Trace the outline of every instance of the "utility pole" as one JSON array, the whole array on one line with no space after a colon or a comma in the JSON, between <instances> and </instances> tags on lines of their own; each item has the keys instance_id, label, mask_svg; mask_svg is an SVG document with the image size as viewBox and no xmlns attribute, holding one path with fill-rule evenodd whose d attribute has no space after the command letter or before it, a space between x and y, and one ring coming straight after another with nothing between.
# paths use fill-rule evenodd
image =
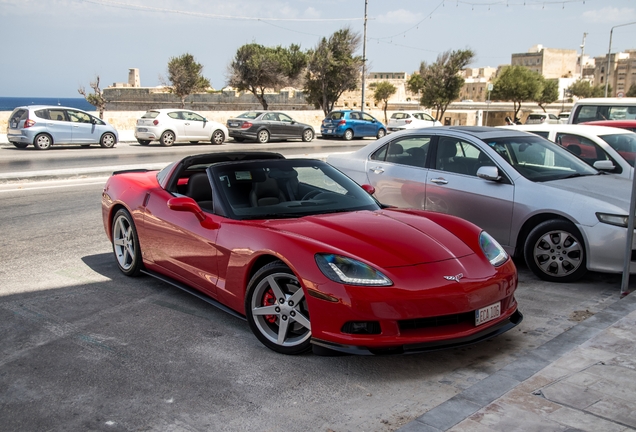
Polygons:
<instances>
[{"instance_id":1,"label":"utility pole","mask_svg":"<svg viewBox=\"0 0 636 432\"><path fill-rule=\"evenodd\" d=\"M605 97L608 97L608 90L610 74L609 68L610 68L611 47L612 45L612 37L614 28L626 26L636 24L636 22L632 22L628 23L614 26L611 28L609 40L609 46L607 58L606 80L605 87ZM636 175L635 177L634 176L636 182Z\"/></svg>"},{"instance_id":2,"label":"utility pole","mask_svg":"<svg viewBox=\"0 0 636 432\"><path fill-rule=\"evenodd\" d=\"M583 77L583 69L584 53L586 37L588 33L584 32L583 35L583 40L581 45L580 46L581 50L580 65L580 73L581 71L580 78L582 81Z\"/></svg>"},{"instance_id":3,"label":"utility pole","mask_svg":"<svg viewBox=\"0 0 636 432\"><path fill-rule=\"evenodd\" d=\"M361 83L362 81L361 100L361 111L364 111L365 107L365 97L366 75L366 52L367 30L367 16L368 0L365 0L364 19L363 44L363 53L362 57L363 62L362 71L362 78Z\"/></svg>"}]
</instances>

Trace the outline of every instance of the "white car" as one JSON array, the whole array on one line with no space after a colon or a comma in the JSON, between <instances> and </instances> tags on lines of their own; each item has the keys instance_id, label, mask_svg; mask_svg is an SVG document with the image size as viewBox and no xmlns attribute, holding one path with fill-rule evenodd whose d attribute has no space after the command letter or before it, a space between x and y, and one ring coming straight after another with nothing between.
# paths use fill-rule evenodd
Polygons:
<instances>
[{"instance_id":1,"label":"white car","mask_svg":"<svg viewBox=\"0 0 636 432\"><path fill-rule=\"evenodd\" d=\"M632 178L634 171L634 162L636 154L636 133L620 128L575 124L551 124L529 125L514 125L514 129L530 132L543 137L564 147L592 166L605 171L599 163L601 161L611 161L613 168L608 171L626 178Z\"/></svg>"},{"instance_id":2,"label":"white car","mask_svg":"<svg viewBox=\"0 0 636 432\"><path fill-rule=\"evenodd\" d=\"M550 124L554 124L567 123L567 119L562 121L558 116L548 113L530 113L526 119L525 124L542 124L546 123Z\"/></svg>"},{"instance_id":3,"label":"white car","mask_svg":"<svg viewBox=\"0 0 636 432\"><path fill-rule=\"evenodd\" d=\"M392 114L388 122L387 127L388 133L409 129L437 126L442 126L442 123L434 119L432 116L425 112L421 111L402 111Z\"/></svg>"},{"instance_id":4,"label":"white car","mask_svg":"<svg viewBox=\"0 0 636 432\"><path fill-rule=\"evenodd\" d=\"M135 130L135 137L141 145L148 145L153 141L158 140L162 146L170 146L178 141L187 141L194 143L201 141L208 141L214 144L223 144L228 135L228 130L225 125L207 119L202 115L192 111L183 109L158 109L147 111L137 122Z\"/></svg>"}]
</instances>

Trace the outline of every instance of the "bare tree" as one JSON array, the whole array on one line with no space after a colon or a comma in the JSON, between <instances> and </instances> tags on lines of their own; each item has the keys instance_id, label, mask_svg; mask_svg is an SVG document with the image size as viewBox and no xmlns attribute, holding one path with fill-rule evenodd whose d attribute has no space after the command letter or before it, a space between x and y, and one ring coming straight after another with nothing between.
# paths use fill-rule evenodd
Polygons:
<instances>
[{"instance_id":1,"label":"bare tree","mask_svg":"<svg viewBox=\"0 0 636 432\"><path fill-rule=\"evenodd\" d=\"M90 86L93 90L93 94L87 94L84 86L79 86L78 93L82 95L91 105L95 106L99 114L99 118L103 120L103 115L105 110L105 106L107 101L103 96L103 92L100 87L100 78L97 74L94 81L90 82Z\"/></svg>"}]
</instances>

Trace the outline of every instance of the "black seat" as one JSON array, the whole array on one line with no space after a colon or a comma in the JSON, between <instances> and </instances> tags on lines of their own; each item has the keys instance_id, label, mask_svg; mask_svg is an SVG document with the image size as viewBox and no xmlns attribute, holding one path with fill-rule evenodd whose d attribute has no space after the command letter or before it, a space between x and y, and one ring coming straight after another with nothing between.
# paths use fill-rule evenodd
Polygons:
<instances>
[{"instance_id":1,"label":"black seat","mask_svg":"<svg viewBox=\"0 0 636 432\"><path fill-rule=\"evenodd\" d=\"M466 166L463 162L454 160L457 153L457 142L450 139L441 139L438 145L437 156L437 161L436 168L445 171L463 174L467 174Z\"/></svg>"},{"instance_id":2,"label":"black seat","mask_svg":"<svg viewBox=\"0 0 636 432\"><path fill-rule=\"evenodd\" d=\"M196 201L203 210L211 211L213 210L212 189L208 177L206 173L194 173L188 180L186 195Z\"/></svg>"},{"instance_id":3,"label":"black seat","mask_svg":"<svg viewBox=\"0 0 636 432\"><path fill-rule=\"evenodd\" d=\"M268 176L262 181L254 182L250 194L250 203L252 207L257 207L277 204L286 200L279 188L277 181Z\"/></svg>"}]
</instances>

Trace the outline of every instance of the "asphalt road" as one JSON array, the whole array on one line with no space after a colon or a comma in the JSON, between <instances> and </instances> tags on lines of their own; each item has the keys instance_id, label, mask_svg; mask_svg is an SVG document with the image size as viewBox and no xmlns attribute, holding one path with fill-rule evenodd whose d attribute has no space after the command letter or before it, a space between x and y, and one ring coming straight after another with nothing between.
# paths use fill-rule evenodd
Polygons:
<instances>
[{"instance_id":1,"label":"asphalt road","mask_svg":"<svg viewBox=\"0 0 636 432\"><path fill-rule=\"evenodd\" d=\"M389 431L395 429L507 365L618 299L621 277L592 273L576 284L551 284L538 280L519 262L520 283L517 295L525 319L519 327L495 339L474 346L425 354L384 357L321 357L309 354L294 357L279 355L263 347L251 333L246 323L222 312L200 300L149 277L127 278L118 271L101 222L100 199L103 178L74 181L0 185L2 244L0 251L0 427L2 431L137 430L162 431L241 431L245 430L292 431ZM150 148L134 149L151 154L178 149ZM84 149L71 152L108 154L112 150ZM2 160L8 150L0 149Z\"/></svg>"}]
</instances>

